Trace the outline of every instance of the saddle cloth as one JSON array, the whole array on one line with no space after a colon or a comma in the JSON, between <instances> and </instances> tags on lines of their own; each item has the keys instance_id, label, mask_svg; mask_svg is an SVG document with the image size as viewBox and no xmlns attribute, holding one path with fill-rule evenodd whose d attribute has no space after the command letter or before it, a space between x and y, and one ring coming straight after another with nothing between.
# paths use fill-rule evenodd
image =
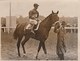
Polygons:
<instances>
[{"instance_id":1,"label":"saddle cloth","mask_svg":"<svg viewBox=\"0 0 80 61\"><path fill-rule=\"evenodd\" d=\"M41 21L38 22L38 21L31 19L30 18L30 22L26 27L26 29L33 29L34 27L34 30L38 30L39 26Z\"/></svg>"}]
</instances>

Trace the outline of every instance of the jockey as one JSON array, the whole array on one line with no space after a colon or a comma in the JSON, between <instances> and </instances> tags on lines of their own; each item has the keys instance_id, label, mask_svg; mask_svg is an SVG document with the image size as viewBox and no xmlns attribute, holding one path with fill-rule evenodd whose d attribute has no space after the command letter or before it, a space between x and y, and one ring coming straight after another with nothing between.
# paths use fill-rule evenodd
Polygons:
<instances>
[{"instance_id":1,"label":"jockey","mask_svg":"<svg viewBox=\"0 0 80 61\"><path fill-rule=\"evenodd\" d=\"M27 25L26 29L31 29L31 30L34 34L33 28L35 24L36 25L37 25L39 21L38 22L39 12L37 10L39 5L36 3L33 5L35 7L33 9L29 11L29 19L30 23ZM37 28L35 29L34 30L35 30L39 29Z\"/></svg>"}]
</instances>

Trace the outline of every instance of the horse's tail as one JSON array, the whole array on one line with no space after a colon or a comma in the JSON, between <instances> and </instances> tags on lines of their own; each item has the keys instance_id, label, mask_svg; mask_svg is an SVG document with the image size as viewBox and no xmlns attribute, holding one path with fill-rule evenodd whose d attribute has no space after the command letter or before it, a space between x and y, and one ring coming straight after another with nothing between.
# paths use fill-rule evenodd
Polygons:
<instances>
[{"instance_id":1,"label":"horse's tail","mask_svg":"<svg viewBox=\"0 0 80 61\"><path fill-rule=\"evenodd\" d=\"M18 37L18 25L17 25L15 30L13 34L14 39L17 39Z\"/></svg>"},{"instance_id":2,"label":"horse's tail","mask_svg":"<svg viewBox=\"0 0 80 61\"><path fill-rule=\"evenodd\" d=\"M25 23L21 23L23 24L18 24L16 27L16 28L13 34L14 39L16 39L20 36L24 35L24 30L27 24Z\"/></svg>"}]
</instances>

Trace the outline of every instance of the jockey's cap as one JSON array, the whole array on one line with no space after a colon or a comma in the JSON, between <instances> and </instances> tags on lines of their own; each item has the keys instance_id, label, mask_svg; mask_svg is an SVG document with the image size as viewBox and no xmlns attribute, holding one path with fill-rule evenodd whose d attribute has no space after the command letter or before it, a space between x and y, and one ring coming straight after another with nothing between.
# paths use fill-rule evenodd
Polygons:
<instances>
[{"instance_id":1,"label":"jockey's cap","mask_svg":"<svg viewBox=\"0 0 80 61\"><path fill-rule=\"evenodd\" d=\"M62 25L66 25L66 22L64 21L62 21Z\"/></svg>"},{"instance_id":2,"label":"jockey's cap","mask_svg":"<svg viewBox=\"0 0 80 61\"><path fill-rule=\"evenodd\" d=\"M36 3L34 3L34 7L36 6L40 6Z\"/></svg>"}]
</instances>

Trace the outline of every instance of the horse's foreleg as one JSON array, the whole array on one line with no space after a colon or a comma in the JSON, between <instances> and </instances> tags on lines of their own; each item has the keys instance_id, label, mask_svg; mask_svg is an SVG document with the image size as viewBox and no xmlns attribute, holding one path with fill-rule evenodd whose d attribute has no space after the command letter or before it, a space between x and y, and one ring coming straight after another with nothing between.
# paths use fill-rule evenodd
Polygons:
<instances>
[{"instance_id":1,"label":"horse's foreleg","mask_svg":"<svg viewBox=\"0 0 80 61\"><path fill-rule=\"evenodd\" d=\"M45 45L45 42L42 42L42 46L43 50L46 55L46 58L48 61L47 52Z\"/></svg>"},{"instance_id":2,"label":"horse's foreleg","mask_svg":"<svg viewBox=\"0 0 80 61\"><path fill-rule=\"evenodd\" d=\"M40 41L39 45L36 57L37 60L38 56L38 55L41 48L41 43Z\"/></svg>"},{"instance_id":3,"label":"horse's foreleg","mask_svg":"<svg viewBox=\"0 0 80 61\"><path fill-rule=\"evenodd\" d=\"M45 42L42 42L42 47L45 54L47 54L46 47L45 46Z\"/></svg>"},{"instance_id":4,"label":"horse's foreleg","mask_svg":"<svg viewBox=\"0 0 80 61\"><path fill-rule=\"evenodd\" d=\"M20 44L22 37L20 38L18 38L17 47L18 52L18 56L20 56L20 52L19 47L20 49Z\"/></svg>"},{"instance_id":5,"label":"horse's foreleg","mask_svg":"<svg viewBox=\"0 0 80 61\"><path fill-rule=\"evenodd\" d=\"M25 47L24 48L25 43L29 40L30 37L29 36L25 36L25 38L22 42L22 44L21 42L23 50L24 56L26 54Z\"/></svg>"},{"instance_id":6,"label":"horse's foreleg","mask_svg":"<svg viewBox=\"0 0 80 61\"><path fill-rule=\"evenodd\" d=\"M46 48L45 47L45 43L40 41L37 54L36 57L37 60L38 56L38 55L41 48L42 47L45 54L47 54Z\"/></svg>"}]
</instances>

